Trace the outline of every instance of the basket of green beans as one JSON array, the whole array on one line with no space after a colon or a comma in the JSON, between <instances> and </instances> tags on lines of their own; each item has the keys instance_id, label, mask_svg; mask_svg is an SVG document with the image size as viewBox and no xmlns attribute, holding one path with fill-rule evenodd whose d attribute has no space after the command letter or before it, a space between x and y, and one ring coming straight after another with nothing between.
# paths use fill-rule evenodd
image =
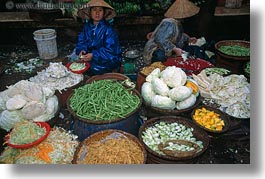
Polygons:
<instances>
[{"instance_id":1,"label":"basket of green beans","mask_svg":"<svg viewBox=\"0 0 265 179\"><path fill-rule=\"evenodd\" d=\"M133 113L137 111L140 107L142 103L141 95L134 89L127 86L116 80L112 79L104 79L102 80L94 81L89 84L87 84L76 89L74 91L69 97L67 103L68 108L71 113L76 117L86 122L97 123L109 123L121 120L129 116Z\"/></svg>"}]
</instances>

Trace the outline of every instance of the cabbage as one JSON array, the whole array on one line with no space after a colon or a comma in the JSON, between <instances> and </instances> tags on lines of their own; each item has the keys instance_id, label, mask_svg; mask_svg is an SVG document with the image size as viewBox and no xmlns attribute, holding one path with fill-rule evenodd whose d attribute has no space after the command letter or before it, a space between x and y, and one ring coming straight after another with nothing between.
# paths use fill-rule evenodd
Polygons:
<instances>
[{"instance_id":1,"label":"cabbage","mask_svg":"<svg viewBox=\"0 0 265 179\"><path fill-rule=\"evenodd\" d=\"M178 86L182 86L186 83L187 77L185 72L180 68L174 66L170 66L161 72L161 77L166 84L170 87L173 88Z\"/></svg>"},{"instance_id":2,"label":"cabbage","mask_svg":"<svg viewBox=\"0 0 265 179\"><path fill-rule=\"evenodd\" d=\"M154 69L146 78L146 81L149 82L150 82L155 78L159 78L161 73L159 68Z\"/></svg>"},{"instance_id":3,"label":"cabbage","mask_svg":"<svg viewBox=\"0 0 265 179\"><path fill-rule=\"evenodd\" d=\"M58 106L58 99L56 95L54 95L48 99L45 104L46 105L46 109L47 113L53 115L57 112L59 104Z\"/></svg>"},{"instance_id":4,"label":"cabbage","mask_svg":"<svg viewBox=\"0 0 265 179\"><path fill-rule=\"evenodd\" d=\"M188 87L184 86L180 86L176 87L170 90L168 94L171 99L177 101L182 101L187 98L192 94L192 89Z\"/></svg>"},{"instance_id":5,"label":"cabbage","mask_svg":"<svg viewBox=\"0 0 265 179\"><path fill-rule=\"evenodd\" d=\"M33 119L44 114L45 114L46 110L46 105L40 102L34 101L32 101L28 103L22 108L21 113L22 111L22 116L26 119Z\"/></svg>"},{"instance_id":6,"label":"cabbage","mask_svg":"<svg viewBox=\"0 0 265 179\"><path fill-rule=\"evenodd\" d=\"M48 98L52 96L53 94L54 96L55 90L48 87L42 86L42 89L45 97Z\"/></svg>"},{"instance_id":7,"label":"cabbage","mask_svg":"<svg viewBox=\"0 0 265 179\"><path fill-rule=\"evenodd\" d=\"M168 97L163 96L159 95L155 95L152 100L151 102L151 106L156 107L162 109L169 109L173 110L175 107L175 101L172 100Z\"/></svg>"},{"instance_id":8,"label":"cabbage","mask_svg":"<svg viewBox=\"0 0 265 179\"><path fill-rule=\"evenodd\" d=\"M0 115L0 127L5 130L8 131L13 128L16 123L17 122L21 121L23 118L21 114L21 111L19 110L14 110L12 111L7 110L3 111Z\"/></svg>"},{"instance_id":9,"label":"cabbage","mask_svg":"<svg viewBox=\"0 0 265 179\"><path fill-rule=\"evenodd\" d=\"M15 95L15 96L9 99L6 103L6 108L9 110L15 110L20 109L24 106L25 106L27 102L24 97L23 95Z\"/></svg>"},{"instance_id":10,"label":"cabbage","mask_svg":"<svg viewBox=\"0 0 265 179\"><path fill-rule=\"evenodd\" d=\"M6 94L8 94L7 91L7 90L0 92L0 112L6 110L7 109L6 106L6 100L7 102L9 98L10 99L8 95Z\"/></svg>"},{"instance_id":11,"label":"cabbage","mask_svg":"<svg viewBox=\"0 0 265 179\"><path fill-rule=\"evenodd\" d=\"M152 88L152 84L150 82L146 82L142 85L141 90L141 94L143 98L147 105L150 105L151 103L152 98L155 96L155 93Z\"/></svg>"},{"instance_id":12,"label":"cabbage","mask_svg":"<svg viewBox=\"0 0 265 179\"><path fill-rule=\"evenodd\" d=\"M177 102L176 104L176 108L179 110L186 109L194 105L196 101L196 96L192 94L191 93L190 97L189 97L186 99L180 102Z\"/></svg>"},{"instance_id":13,"label":"cabbage","mask_svg":"<svg viewBox=\"0 0 265 179\"><path fill-rule=\"evenodd\" d=\"M33 121L39 122L43 122L48 121L53 118L58 110L58 105L59 107L58 100L57 96L54 95L48 99L45 104L46 108L46 109L45 113L34 118L33 117Z\"/></svg>"},{"instance_id":14,"label":"cabbage","mask_svg":"<svg viewBox=\"0 0 265 179\"><path fill-rule=\"evenodd\" d=\"M166 83L162 80L158 78L154 78L151 83L152 85L152 87L155 93L159 95L166 96L168 95L169 89L169 88Z\"/></svg>"}]
</instances>

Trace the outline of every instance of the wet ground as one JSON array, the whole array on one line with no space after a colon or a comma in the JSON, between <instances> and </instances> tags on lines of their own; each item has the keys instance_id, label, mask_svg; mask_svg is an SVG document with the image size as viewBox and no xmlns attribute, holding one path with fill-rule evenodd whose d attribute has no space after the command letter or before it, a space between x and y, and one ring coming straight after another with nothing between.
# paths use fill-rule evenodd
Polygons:
<instances>
[{"instance_id":1,"label":"wet ground","mask_svg":"<svg viewBox=\"0 0 265 179\"><path fill-rule=\"evenodd\" d=\"M224 134L216 136L210 136L211 140L209 146L207 150L195 163L206 164L250 164L250 123L248 119L244 121L236 119L231 119L232 124L230 130ZM27 79L30 77L35 75L37 71L43 68L43 66L38 67L31 72L21 71L22 72L9 71L14 65L19 62L28 61L29 59L38 57L38 53L35 44L27 45L20 44L10 45L6 45L2 44L0 50L0 63L5 69L1 75L0 78L1 83L0 87L0 91L6 90L6 87L19 81L23 79ZM70 130L72 129L73 120L66 108L60 109L59 117L57 118L56 125L64 128ZM58 51L59 55L57 59L60 59L65 57L71 53L74 47L74 43L58 42ZM121 43L124 51L131 49L136 49L142 51L145 41L122 41ZM0 129L0 143L3 144L3 137L5 136L6 132ZM144 106L141 110L143 116L146 112ZM3 151L3 146L1 144L0 151ZM47 60L42 63L47 65ZM137 66L141 66L140 62Z\"/></svg>"}]
</instances>

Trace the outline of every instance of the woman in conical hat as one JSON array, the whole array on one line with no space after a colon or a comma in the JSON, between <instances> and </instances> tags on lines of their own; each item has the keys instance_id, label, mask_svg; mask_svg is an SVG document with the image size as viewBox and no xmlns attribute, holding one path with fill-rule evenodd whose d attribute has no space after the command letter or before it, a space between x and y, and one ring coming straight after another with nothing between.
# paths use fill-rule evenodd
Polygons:
<instances>
[{"instance_id":1,"label":"woman in conical hat","mask_svg":"<svg viewBox=\"0 0 265 179\"><path fill-rule=\"evenodd\" d=\"M77 13L79 17L81 17L83 19L91 19L91 12L90 14L91 7L103 7L105 9L104 16L105 20L109 20L115 17L116 15L116 13L114 9L109 4L102 0L90 0L90 1L79 9Z\"/></svg>"},{"instance_id":2,"label":"woman in conical hat","mask_svg":"<svg viewBox=\"0 0 265 179\"><path fill-rule=\"evenodd\" d=\"M190 38L187 34L184 33L180 20L184 18L190 17L198 13L200 8L191 2L187 0L176 0L170 7L166 13L165 12L165 17L152 33L150 33L148 41L145 46L143 55L146 66L156 61L162 61L162 62L166 61L168 57L175 53L178 57L185 51L181 50L191 42L195 43L197 39L193 37L194 38Z\"/></svg>"},{"instance_id":3,"label":"woman in conical hat","mask_svg":"<svg viewBox=\"0 0 265 179\"><path fill-rule=\"evenodd\" d=\"M122 60L121 53L121 49L119 41L118 36L113 28L107 21L108 20L114 18L116 15L115 11L109 4L102 0L90 0L89 2L79 9L77 13L79 17L86 21L82 31L79 35L75 50L76 55L80 57L81 61L89 61L91 66L90 69L90 74L94 75L106 73L119 70L120 65Z\"/></svg>"}]
</instances>

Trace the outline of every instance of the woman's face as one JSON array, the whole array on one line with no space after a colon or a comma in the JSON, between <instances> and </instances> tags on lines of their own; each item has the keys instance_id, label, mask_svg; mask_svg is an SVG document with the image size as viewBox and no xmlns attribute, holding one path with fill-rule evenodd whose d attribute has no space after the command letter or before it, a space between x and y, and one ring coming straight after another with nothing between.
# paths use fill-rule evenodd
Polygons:
<instances>
[{"instance_id":1,"label":"woman's face","mask_svg":"<svg viewBox=\"0 0 265 179\"><path fill-rule=\"evenodd\" d=\"M104 15L104 11L103 7L92 7L91 10L91 18L92 18L94 22L98 22L103 19Z\"/></svg>"}]
</instances>

